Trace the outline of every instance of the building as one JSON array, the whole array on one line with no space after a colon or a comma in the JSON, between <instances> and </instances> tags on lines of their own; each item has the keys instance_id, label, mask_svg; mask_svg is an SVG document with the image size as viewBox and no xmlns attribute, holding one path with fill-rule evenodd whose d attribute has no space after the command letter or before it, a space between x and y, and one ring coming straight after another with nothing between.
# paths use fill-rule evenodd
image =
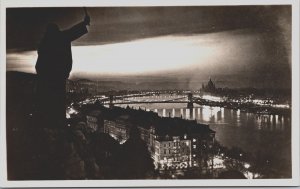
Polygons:
<instances>
[{"instance_id":1,"label":"building","mask_svg":"<svg viewBox=\"0 0 300 189\"><path fill-rule=\"evenodd\" d=\"M213 146L215 134L215 131L211 130L208 125L199 124L195 121L191 121L185 120L178 118L163 118L159 125L154 126L150 128L149 147L150 151L154 160L155 165L157 169L164 169L169 168L182 169L190 167L198 167L203 166L205 161L209 158L209 150Z\"/></svg>"},{"instance_id":2,"label":"building","mask_svg":"<svg viewBox=\"0 0 300 189\"><path fill-rule=\"evenodd\" d=\"M185 139L179 136L173 136L171 137L167 135L168 136L162 137L157 137L154 144L154 151L152 155L156 168L161 170L170 168L173 169L182 169L187 168L191 166L191 141L186 138Z\"/></svg>"},{"instance_id":3,"label":"building","mask_svg":"<svg viewBox=\"0 0 300 189\"><path fill-rule=\"evenodd\" d=\"M130 127L131 129L132 125L128 120L129 117L127 116L121 116L115 120L104 120L104 133L106 133L113 137L114 138L121 144L123 144L129 137Z\"/></svg>"},{"instance_id":4,"label":"building","mask_svg":"<svg viewBox=\"0 0 300 189\"><path fill-rule=\"evenodd\" d=\"M147 145L154 162L156 169L162 170L169 169L185 169L191 167L201 167L207 165L207 162L210 157L209 154L214 142L215 131L211 130L208 125L203 124L199 124L194 120L186 120L179 118L161 117L154 115L142 115L141 111L135 111L136 114L131 115L129 112L134 110L127 110L128 115L123 115L118 117L113 120L104 120L104 131L117 140L122 144L129 138L130 129L135 125L139 130L141 139L145 141Z\"/></svg>"},{"instance_id":5,"label":"building","mask_svg":"<svg viewBox=\"0 0 300 189\"><path fill-rule=\"evenodd\" d=\"M104 123L104 133L107 133L114 138L120 142L118 143L124 143L129 137L130 127L131 129L134 125L131 123L130 116L128 115L124 115L120 116L114 120L105 120ZM149 141L150 135L149 129L139 126L137 126L138 129L142 140L144 140L148 145Z\"/></svg>"},{"instance_id":6,"label":"building","mask_svg":"<svg viewBox=\"0 0 300 189\"><path fill-rule=\"evenodd\" d=\"M202 125L198 127L196 126L190 127L190 129L188 137L191 141L192 165L194 167L202 167L207 164L206 160L210 158L209 156L210 154L210 150L213 146L215 138L215 131L210 130L208 125L200 124Z\"/></svg>"},{"instance_id":7,"label":"building","mask_svg":"<svg viewBox=\"0 0 300 189\"><path fill-rule=\"evenodd\" d=\"M86 116L87 128L92 132L97 132L95 131L103 132L104 128L104 121L101 111L97 110L91 112Z\"/></svg>"},{"instance_id":8,"label":"building","mask_svg":"<svg viewBox=\"0 0 300 189\"><path fill-rule=\"evenodd\" d=\"M142 127L140 126L138 126L138 131L139 129L141 139L145 141L149 147L150 139L150 130Z\"/></svg>"},{"instance_id":9,"label":"building","mask_svg":"<svg viewBox=\"0 0 300 189\"><path fill-rule=\"evenodd\" d=\"M202 84L202 89L199 91L210 92L215 92L216 91L216 87L212 80L210 79L212 78L210 78L207 84L207 85Z\"/></svg>"}]
</instances>

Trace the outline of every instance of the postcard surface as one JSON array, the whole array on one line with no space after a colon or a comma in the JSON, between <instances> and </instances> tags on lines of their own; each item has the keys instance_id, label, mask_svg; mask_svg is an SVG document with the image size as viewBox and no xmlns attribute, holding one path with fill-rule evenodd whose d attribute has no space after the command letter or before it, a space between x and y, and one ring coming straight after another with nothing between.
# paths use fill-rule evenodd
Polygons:
<instances>
[{"instance_id":1,"label":"postcard surface","mask_svg":"<svg viewBox=\"0 0 300 189\"><path fill-rule=\"evenodd\" d=\"M44 3L37 1L1 1L1 155L1 184L5 187L31 186L94 187L205 186L295 186L299 184L299 1L238 1L228 2L216 1L134 2L107 2L77 1L65 3L56 1Z\"/></svg>"}]
</instances>

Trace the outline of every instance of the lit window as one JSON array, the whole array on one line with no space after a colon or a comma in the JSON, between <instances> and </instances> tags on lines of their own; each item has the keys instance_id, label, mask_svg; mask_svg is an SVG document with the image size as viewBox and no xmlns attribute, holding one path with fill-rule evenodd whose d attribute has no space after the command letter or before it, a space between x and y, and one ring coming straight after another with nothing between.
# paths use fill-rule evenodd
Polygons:
<instances>
[{"instance_id":1,"label":"lit window","mask_svg":"<svg viewBox=\"0 0 300 189\"><path fill-rule=\"evenodd\" d=\"M186 145L189 146L189 142L186 142Z\"/></svg>"},{"instance_id":2,"label":"lit window","mask_svg":"<svg viewBox=\"0 0 300 189\"><path fill-rule=\"evenodd\" d=\"M193 138L193 142L196 142L196 140L197 139Z\"/></svg>"},{"instance_id":3,"label":"lit window","mask_svg":"<svg viewBox=\"0 0 300 189\"><path fill-rule=\"evenodd\" d=\"M194 150L196 147L196 145L193 145Z\"/></svg>"},{"instance_id":4,"label":"lit window","mask_svg":"<svg viewBox=\"0 0 300 189\"><path fill-rule=\"evenodd\" d=\"M194 155L193 153L193 157L196 157L195 153Z\"/></svg>"}]
</instances>

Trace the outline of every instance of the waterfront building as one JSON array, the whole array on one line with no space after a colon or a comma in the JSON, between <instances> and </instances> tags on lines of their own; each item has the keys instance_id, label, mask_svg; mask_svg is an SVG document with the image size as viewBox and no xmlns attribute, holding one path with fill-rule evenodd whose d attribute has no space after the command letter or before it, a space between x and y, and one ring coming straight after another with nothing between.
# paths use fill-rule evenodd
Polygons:
<instances>
[{"instance_id":1,"label":"waterfront building","mask_svg":"<svg viewBox=\"0 0 300 189\"><path fill-rule=\"evenodd\" d=\"M202 84L202 89L199 91L210 92L215 92L216 91L216 87L214 83L211 79L212 78L210 78L207 84L207 85Z\"/></svg>"}]
</instances>

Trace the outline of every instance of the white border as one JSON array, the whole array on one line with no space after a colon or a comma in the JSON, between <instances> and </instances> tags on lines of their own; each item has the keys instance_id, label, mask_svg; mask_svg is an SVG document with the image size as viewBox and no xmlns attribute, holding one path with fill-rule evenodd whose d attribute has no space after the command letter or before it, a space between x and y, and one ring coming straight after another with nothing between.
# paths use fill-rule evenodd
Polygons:
<instances>
[{"instance_id":1,"label":"white border","mask_svg":"<svg viewBox=\"0 0 300 189\"><path fill-rule=\"evenodd\" d=\"M59 0L46 1L42 0L1 0L0 3L0 52L0 103L0 138L1 136L0 145L0 165L1 169L0 174L0 187L55 187L137 187L182 186L188 187L189 186L299 186L299 111L299 24L299 0L253 0L249 1L245 0L222 0L200 1L190 0L186 1L172 0L166 0L162 1L156 0L149 1L141 0L125 0L121 1L103 0L101 2L90 0L76 0L63 2ZM5 124L6 114L6 98L5 100L6 79L5 75L6 69L6 30L5 26L6 14L5 7L55 7L62 6L66 7L97 6L192 6L194 5L251 5L292 5L292 92L292 167L292 179L270 179L248 180L96 180L79 180L49 181L7 181L6 148L6 129Z\"/></svg>"}]
</instances>

